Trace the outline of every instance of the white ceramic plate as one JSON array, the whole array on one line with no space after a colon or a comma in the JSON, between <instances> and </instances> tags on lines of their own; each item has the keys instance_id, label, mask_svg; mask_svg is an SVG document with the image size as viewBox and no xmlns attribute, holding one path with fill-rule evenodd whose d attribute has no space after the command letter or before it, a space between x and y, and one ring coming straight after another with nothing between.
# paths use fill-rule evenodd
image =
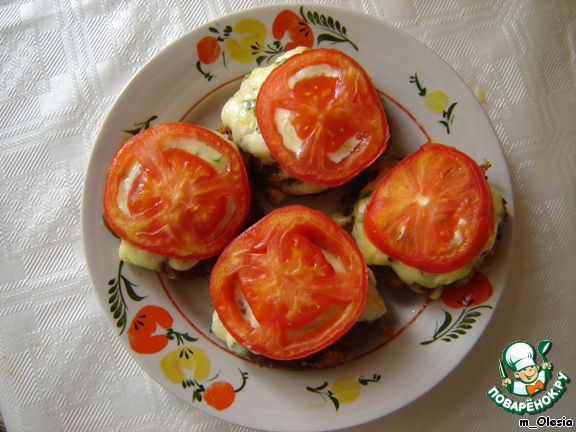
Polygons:
<instances>
[{"instance_id":1,"label":"white ceramic plate","mask_svg":"<svg viewBox=\"0 0 576 432\"><path fill-rule=\"evenodd\" d=\"M89 163L82 204L82 228L85 253L92 281L102 306L129 351L150 375L166 388L194 406L225 421L257 429L280 431L319 431L349 427L381 417L415 400L447 376L471 349L487 325L503 289L510 260L514 214L511 183L500 144L478 100L451 68L416 40L381 21L346 10L321 5L261 7L230 15L195 29L169 45L140 70L119 97L102 126ZM312 372L289 372L261 368L232 354L209 333L211 309L206 280L190 282L169 282L152 272L120 264L117 253L118 241L108 234L101 221L103 186L107 167L116 149L132 133L150 124L181 120L213 128L220 125L220 108L239 86L241 77L255 67L275 60L295 36L315 47L336 47L357 59L367 70L384 99L392 135L391 146L400 154L408 154L430 139L458 147L480 163L487 159L492 165L488 173L490 182L499 189L507 202L509 215L497 259L480 269L494 289L490 297L459 306L441 299L428 303L423 296L380 288L389 308L382 331L355 351L353 360L335 369ZM145 344L147 353L138 353L138 343L128 339L130 326L150 326L157 342ZM303 203L329 213L339 210L340 190L315 199L299 199ZM274 21L281 28L297 27L305 32L272 33ZM233 396L233 402L223 409L227 397Z\"/></svg>"}]
</instances>

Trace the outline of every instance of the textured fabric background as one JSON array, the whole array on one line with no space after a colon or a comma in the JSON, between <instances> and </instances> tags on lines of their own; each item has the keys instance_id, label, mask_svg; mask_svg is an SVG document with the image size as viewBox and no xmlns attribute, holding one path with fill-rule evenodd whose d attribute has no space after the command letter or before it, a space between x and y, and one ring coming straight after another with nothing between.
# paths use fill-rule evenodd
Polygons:
<instances>
[{"instance_id":1,"label":"textured fabric background","mask_svg":"<svg viewBox=\"0 0 576 432\"><path fill-rule=\"evenodd\" d=\"M158 51L179 36L205 22L234 11L270 3L264 0L1 0L0 7L0 407L8 432L31 431L248 431L213 418L176 399L147 376L125 350L100 309L88 278L80 237L80 202L85 169L100 123L125 84ZM575 335L576 275L576 3L572 0L344 0L332 2L341 7L364 12L397 26L425 44L452 66L473 90L485 93L484 107L502 143L513 180L516 205L516 237L512 268L502 299L490 325L472 352L443 382L409 406L375 422L349 429L354 432L431 430L454 431L515 430L519 418L496 407L484 393L499 381L496 363L506 345L516 339L553 341L553 363L568 375L576 378L576 339ZM560 401L543 414L554 418L576 419L576 389L569 388Z\"/></svg>"}]
</instances>

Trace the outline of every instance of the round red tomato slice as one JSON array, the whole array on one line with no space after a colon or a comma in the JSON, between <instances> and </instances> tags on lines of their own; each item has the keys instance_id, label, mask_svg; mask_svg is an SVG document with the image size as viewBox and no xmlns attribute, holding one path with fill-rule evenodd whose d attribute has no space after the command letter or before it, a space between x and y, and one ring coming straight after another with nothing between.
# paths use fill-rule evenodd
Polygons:
<instances>
[{"instance_id":1,"label":"round red tomato slice","mask_svg":"<svg viewBox=\"0 0 576 432\"><path fill-rule=\"evenodd\" d=\"M376 90L366 72L354 59L339 51L331 49L316 49L302 52L287 59L269 74L258 93L256 104L257 122L262 135L272 155L289 174L302 181L333 187L347 182L369 165L384 151L389 135L388 123Z\"/></svg>"},{"instance_id":2,"label":"round red tomato slice","mask_svg":"<svg viewBox=\"0 0 576 432\"><path fill-rule=\"evenodd\" d=\"M483 173L474 160L455 148L436 143L428 143L396 165L375 189L365 211L363 223L366 236L377 248L390 257L410 266L428 273L447 273L461 268L481 252L494 230L491 191Z\"/></svg>"},{"instance_id":3,"label":"round red tomato slice","mask_svg":"<svg viewBox=\"0 0 576 432\"><path fill-rule=\"evenodd\" d=\"M250 201L250 191L245 168L239 152L221 136L205 128L183 123L166 123L154 126L139 133L126 142L116 153L108 169L104 194L104 208L107 221L117 235L136 247L170 258L193 260L204 259L218 254L238 233L247 218Z\"/></svg>"},{"instance_id":4,"label":"round red tomato slice","mask_svg":"<svg viewBox=\"0 0 576 432\"><path fill-rule=\"evenodd\" d=\"M210 278L210 293L218 316L229 333L242 345L266 357L282 360L290 360L304 357L332 344L355 324L363 310L367 295L368 279L366 266L359 250L349 235L330 218L323 213L300 205L294 205L281 208L270 213L231 242L218 259Z\"/></svg>"}]
</instances>

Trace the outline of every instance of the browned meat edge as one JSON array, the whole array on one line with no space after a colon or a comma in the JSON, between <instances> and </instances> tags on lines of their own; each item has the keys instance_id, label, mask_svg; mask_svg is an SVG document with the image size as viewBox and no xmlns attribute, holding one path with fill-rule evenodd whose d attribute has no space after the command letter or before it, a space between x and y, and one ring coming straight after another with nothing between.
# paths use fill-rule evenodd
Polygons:
<instances>
[{"instance_id":1,"label":"browned meat edge","mask_svg":"<svg viewBox=\"0 0 576 432\"><path fill-rule=\"evenodd\" d=\"M348 332L332 345L318 352L300 359L290 360L278 360L251 353L249 358L260 366L295 371L314 370L332 368L344 363L349 359L349 353L358 343L362 339L369 336L378 326L379 320L371 322L357 322Z\"/></svg>"},{"instance_id":2,"label":"browned meat edge","mask_svg":"<svg viewBox=\"0 0 576 432\"><path fill-rule=\"evenodd\" d=\"M157 271L162 274L171 279L192 280L209 276L215 263L217 262L218 255L201 261L189 270L183 271L179 271L171 268L165 261ZM248 228L264 216L264 210L260 203L260 190L253 181L250 182L251 192L251 204L247 218L245 223L241 230L241 232ZM104 214L103 221L104 225L115 237L119 238L108 223ZM249 162L245 160L247 170L250 170Z\"/></svg>"}]
</instances>

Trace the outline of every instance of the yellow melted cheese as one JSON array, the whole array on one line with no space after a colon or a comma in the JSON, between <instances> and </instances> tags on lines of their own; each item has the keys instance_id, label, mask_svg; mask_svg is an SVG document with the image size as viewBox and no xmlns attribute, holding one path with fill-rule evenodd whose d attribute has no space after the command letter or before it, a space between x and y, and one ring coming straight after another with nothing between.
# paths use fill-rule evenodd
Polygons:
<instances>
[{"instance_id":1,"label":"yellow melted cheese","mask_svg":"<svg viewBox=\"0 0 576 432\"><path fill-rule=\"evenodd\" d=\"M232 139L241 149L257 158L261 163L266 165L277 164L266 144L261 134L256 120L255 105L258 93L262 85L270 73L286 59L307 49L303 47L298 47L284 54L272 65L255 69L244 77L239 90L227 101L222 110L221 115L222 124L231 130ZM325 191L328 187L297 180L281 169L278 178L293 180L282 184L282 192L294 195L316 194ZM276 120L287 147L295 152L299 149L302 143L295 133L289 121L290 113L285 110L275 113ZM313 69L306 73L327 73L326 71ZM305 75L298 75L298 80L303 79Z\"/></svg>"},{"instance_id":2,"label":"yellow melted cheese","mask_svg":"<svg viewBox=\"0 0 576 432\"><path fill-rule=\"evenodd\" d=\"M264 141L258 127L255 112L255 103L259 90L266 79L271 72L286 59L307 49L302 47L290 51L281 56L274 64L266 67L255 68L252 72L245 76L238 91L227 101L222 110L221 115L222 124L230 128L234 142L244 151L253 155L259 159L263 164L269 164L276 163Z\"/></svg>"},{"instance_id":3,"label":"yellow melted cheese","mask_svg":"<svg viewBox=\"0 0 576 432\"><path fill-rule=\"evenodd\" d=\"M376 286L377 283L374 275L370 269L368 269L369 279L367 300L362 313L357 322L372 322L383 316L387 311L384 299L381 296ZM216 311L213 312L211 329L214 335L220 340L226 343L230 350L244 356L251 352L235 340L233 336L229 333L222 323ZM247 303L239 301L245 311L246 318L250 320L252 326L256 327L259 325L254 316ZM337 262L336 266L341 265L336 257L332 257L328 256L327 252L323 251L329 262L333 263ZM335 267L337 273L339 268ZM237 292L237 298L239 297Z\"/></svg>"},{"instance_id":4,"label":"yellow melted cheese","mask_svg":"<svg viewBox=\"0 0 576 432\"><path fill-rule=\"evenodd\" d=\"M159 270L162 264L165 262L173 269L179 271L185 271L190 269L195 266L198 262L197 260L181 260L169 258L143 250L126 242L126 241L122 239L118 251L120 259L126 263L153 270Z\"/></svg>"},{"instance_id":5,"label":"yellow melted cheese","mask_svg":"<svg viewBox=\"0 0 576 432\"><path fill-rule=\"evenodd\" d=\"M153 270L159 270L164 263L176 271L186 271L194 267L198 262L198 260L183 260L170 258L140 249L122 239L118 251L121 260L129 264ZM212 166L219 174L224 172L227 168L228 162L220 152L201 141L196 139L184 138L170 141L170 147L184 150L201 158ZM118 194L116 198L117 204L120 209L125 215L130 216L128 204L129 195L134 183L137 179L141 166L139 162L135 162L130 168L121 183ZM221 223L223 227L230 219L236 209L234 202L229 198L227 203L226 214ZM231 146L238 150L237 146L234 143L223 137Z\"/></svg>"},{"instance_id":6,"label":"yellow melted cheese","mask_svg":"<svg viewBox=\"0 0 576 432\"><path fill-rule=\"evenodd\" d=\"M364 187L361 193L361 197L355 205L354 211L352 235L363 255L367 265L381 265L390 266L402 281L408 285L416 284L428 288L434 288L452 283L465 277L483 261L483 254L492 249L496 240L497 228L504 217L505 210L501 195L496 189L490 186L493 205L493 222L494 226L493 233L479 253L466 265L452 272L436 274L424 272L416 268L406 265L399 261L391 258L379 250L365 235L363 225L363 215L370 199L371 193L379 183L398 161L388 158L382 158L377 164L378 176ZM458 242L457 234L453 241Z\"/></svg>"}]
</instances>

